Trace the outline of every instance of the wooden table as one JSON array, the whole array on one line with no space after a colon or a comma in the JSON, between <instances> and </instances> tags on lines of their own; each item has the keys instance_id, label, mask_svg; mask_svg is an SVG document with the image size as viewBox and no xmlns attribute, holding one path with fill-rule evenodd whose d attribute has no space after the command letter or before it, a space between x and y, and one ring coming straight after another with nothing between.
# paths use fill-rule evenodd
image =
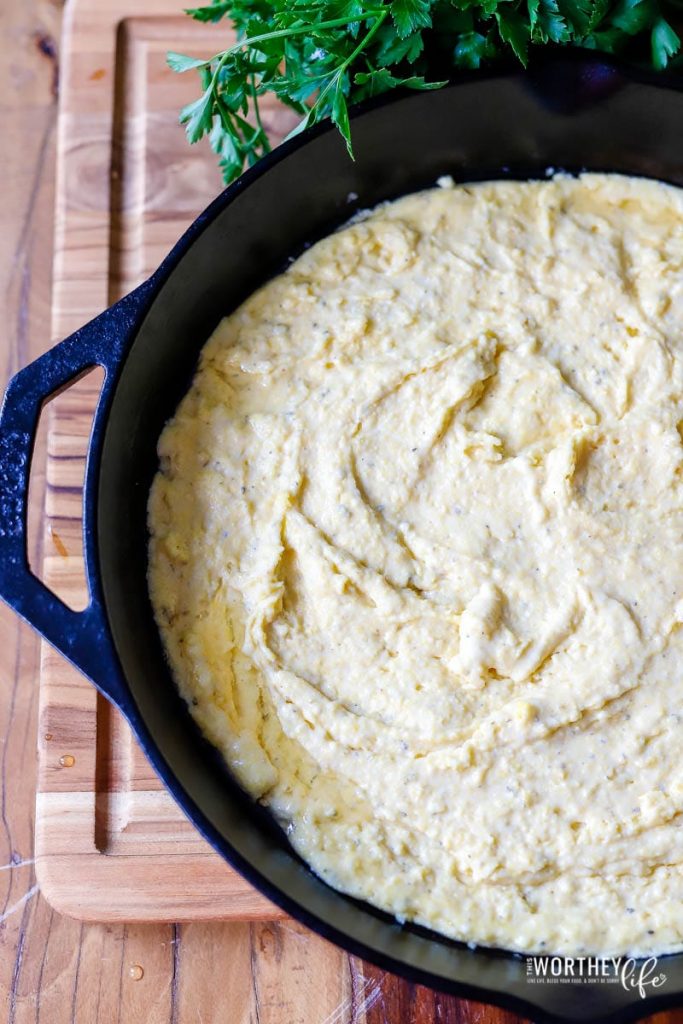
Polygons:
<instances>
[{"instance_id":1,"label":"wooden table","mask_svg":"<svg viewBox=\"0 0 683 1024\"><path fill-rule=\"evenodd\" d=\"M179 925L86 925L59 915L40 896L33 868L33 826L39 641L6 607L0 605L0 753L2 784L0 805L0 989L5 1012L0 1021L98 1024L225 1023L234 1024L408 1024L515 1021L516 1017L475 1004L448 999L397 981L344 955L290 921L252 924L198 923ZM0 120L3 148L0 175L0 255L1 313L4 330L0 382L49 346L54 184L54 155L61 0L3 0L0 15ZM43 506L44 474L39 450L33 471L31 559L36 566L41 560L39 511ZM658 1015L658 1024L683 1022L683 1012Z\"/></svg>"}]
</instances>

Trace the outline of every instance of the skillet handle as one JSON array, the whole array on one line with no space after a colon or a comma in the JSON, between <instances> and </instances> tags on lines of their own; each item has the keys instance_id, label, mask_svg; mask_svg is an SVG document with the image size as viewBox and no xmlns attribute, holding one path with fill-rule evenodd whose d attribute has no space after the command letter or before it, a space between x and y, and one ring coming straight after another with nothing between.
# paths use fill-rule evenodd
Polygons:
<instances>
[{"instance_id":1,"label":"skillet handle","mask_svg":"<svg viewBox=\"0 0 683 1024\"><path fill-rule=\"evenodd\" d=\"M0 597L117 704L121 704L124 686L106 616L96 567L95 520L95 494L107 412L123 360L147 306L154 282L149 281L20 371L9 382L0 412ZM29 570L27 551L27 505L30 470L40 412L47 399L59 393L95 366L103 366L105 375L91 430L85 479L83 521L85 567L89 590L89 604L82 612L73 611Z\"/></svg>"}]
</instances>

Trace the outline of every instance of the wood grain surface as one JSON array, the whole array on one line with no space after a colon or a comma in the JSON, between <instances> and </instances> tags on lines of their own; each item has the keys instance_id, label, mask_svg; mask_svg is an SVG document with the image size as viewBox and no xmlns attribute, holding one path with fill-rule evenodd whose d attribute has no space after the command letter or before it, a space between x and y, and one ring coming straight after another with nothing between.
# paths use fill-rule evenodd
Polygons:
<instances>
[{"instance_id":1,"label":"wood grain surface","mask_svg":"<svg viewBox=\"0 0 683 1024\"><path fill-rule=\"evenodd\" d=\"M518 1018L474 1003L450 999L404 983L338 951L289 920L274 923L84 924L58 914L40 895L34 871L33 813L35 789L40 645L31 631L0 605L0 1000L0 1021L15 1024L31 1022L97 1024L349 1024L512 1024ZM0 311L3 327L1 385L8 375L40 354L50 344L50 292L53 225L54 160L61 4L56 0L3 0L0 9L0 121L4 146L0 168ZM40 565L43 555L40 516L44 497L44 446L33 462L31 564ZM683 1024L683 1013L668 1013L651 1019L659 1024ZM49 540L58 554L62 537ZM101 0L90 0L93 18ZM140 15L148 0L139 0Z\"/></svg>"},{"instance_id":2,"label":"wood grain surface","mask_svg":"<svg viewBox=\"0 0 683 1024\"><path fill-rule=\"evenodd\" d=\"M142 283L220 187L215 161L207 145L190 148L178 123L178 110L195 96L196 76L172 74L164 57L170 47L194 54L208 53L216 44L214 30L179 14L176 0L146 0L143 11L135 0L73 0L63 22L57 150L56 221L51 335L58 340ZM54 908L81 919L105 921L265 920L285 916L211 850L174 802L149 765L122 716L65 660L45 645L41 664L35 856L40 889ZM47 449L42 579L76 610L86 607L88 598L82 560L82 487L89 433L103 375L100 367L57 396L45 409ZM263 118L276 145L297 119L273 100L264 105Z\"/></svg>"}]
</instances>

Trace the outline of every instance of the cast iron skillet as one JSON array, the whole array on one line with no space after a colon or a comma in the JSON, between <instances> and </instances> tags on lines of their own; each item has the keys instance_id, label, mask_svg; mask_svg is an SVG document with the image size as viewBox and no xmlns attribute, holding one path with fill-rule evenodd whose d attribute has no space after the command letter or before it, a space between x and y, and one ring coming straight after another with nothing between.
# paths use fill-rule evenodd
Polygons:
<instances>
[{"instance_id":1,"label":"cast iron skillet","mask_svg":"<svg viewBox=\"0 0 683 1024\"><path fill-rule=\"evenodd\" d=\"M656 177L683 186L683 83L629 72L588 55L542 61L527 73L506 70L464 77L441 91L403 95L362 107L352 119L356 161L351 163L335 131L321 126L284 145L228 189L196 220L155 274L138 289L16 375L8 387L0 418L0 595L91 680L125 714L154 767L191 820L222 855L277 904L322 935L353 952L407 978L446 991L506 1006L545 1021L626 1021L683 1002L683 954L659 961L668 981L644 999L619 985L529 985L525 958L498 951L468 948L419 928L399 925L390 917L325 885L299 860L270 818L243 795L214 750L201 738L169 677L146 587L146 499L157 464L155 449L160 431L188 386L199 349L219 320L309 243L347 219L353 211L431 184L445 172L459 179L544 176L548 168L605 170ZM29 572L26 553L26 503L31 454L40 408L44 400L94 365L104 366L105 379L91 434L84 497L84 547L91 602L82 613L71 611Z\"/></svg>"}]
</instances>

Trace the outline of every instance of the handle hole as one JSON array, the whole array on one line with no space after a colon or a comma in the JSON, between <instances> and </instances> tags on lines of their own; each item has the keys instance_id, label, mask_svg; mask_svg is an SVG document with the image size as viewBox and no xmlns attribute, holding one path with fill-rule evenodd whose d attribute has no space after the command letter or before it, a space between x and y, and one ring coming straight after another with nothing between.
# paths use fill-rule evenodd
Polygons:
<instances>
[{"instance_id":1,"label":"handle hole","mask_svg":"<svg viewBox=\"0 0 683 1024\"><path fill-rule=\"evenodd\" d=\"M31 571L72 610L81 611L89 604L89 594L84 565L82 529L83 517L83 490L86 458L93 418L104 379L104 368L95 366L46 401L41 410L35 448L36 453L46 452L46 459L33 459L29 487L29 507L27 551Z\"/></svg>"}]
</instances>

